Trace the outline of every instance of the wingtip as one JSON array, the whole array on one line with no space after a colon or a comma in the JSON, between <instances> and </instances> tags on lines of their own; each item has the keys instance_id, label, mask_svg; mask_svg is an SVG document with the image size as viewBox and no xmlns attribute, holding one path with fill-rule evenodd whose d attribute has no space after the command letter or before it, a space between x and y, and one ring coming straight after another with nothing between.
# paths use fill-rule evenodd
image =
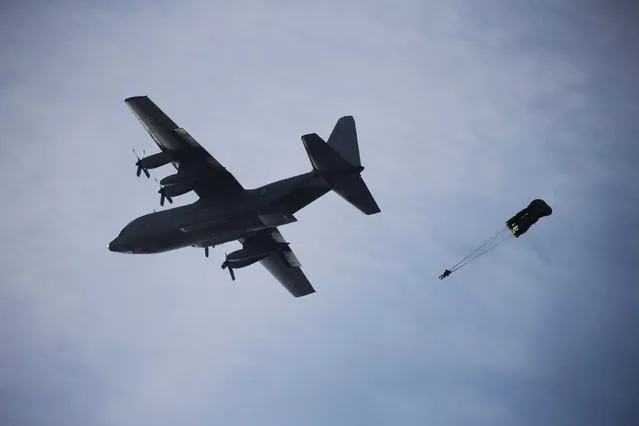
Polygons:
<instances>
[{"instance_id":1,"label":"wingtip","mask_svg":"<svg viewBox=\"0 0 639 426\"><path fill-rule=\"evenodd\" d=\"M381 209L377 206L369 210L365 211L363 211L365 215L370 216L370 215L374 215L380 213L381 213Z\"/></svg>"},{"instance_id":2,"label":"wingtip","mask_svg":"<svg viewBox=\"0 0 639 426\"><path fill-rule=\"evenodd\" d=\"M302 293L292 293L295 298L299 298L311 295L316 293L316 289L312 288Z\"/></svg>"},{"instance_id":3,"label":"wingtip","mask_svg":"<svg viewBox=\"0 0 639 426\"><path fill-rule=\"evenodd\" d=\"M148 96L144 95L140 95L138 96L133 96L129 97L124 100L125 103L129 103L134 101L144 99L148 99Z\"/></svg>"},{"instance_id":4,"label":"wingtip","mask_svg":"<svg viewBox=\"0 0 639 426\"><path fill-rule=\"evenodd\" d=\"M314 137L318 136L317 133L308 133L303 135L302 134L301 138L303 141L310 138L314 138Z\"/></svg>"}]
</instances>

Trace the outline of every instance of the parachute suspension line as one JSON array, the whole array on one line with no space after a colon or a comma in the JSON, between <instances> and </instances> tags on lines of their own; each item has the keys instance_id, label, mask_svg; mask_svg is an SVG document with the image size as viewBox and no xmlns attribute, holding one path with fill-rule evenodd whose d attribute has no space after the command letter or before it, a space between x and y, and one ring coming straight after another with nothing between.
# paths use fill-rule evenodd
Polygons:
<instances>
[{"instance_id":1,"label":"parachute suspension line","mask_svg":"<svg viewBox=\"0 0 639 426\"><path fill-rule=\"evenodd\" d=\"M491 237L487 239L487 240L474 250L458 262L450 268L448 268L452 271L459 269L459 265L463 264L466 260L470 258L475 254L481 250L492 241L498 237L505 231L508 229L506 228L502 228L496 233Z\"/></svg>"},{"instance_id":2,"label":"parachute suspension line","mask_svg":"<svg viewBox=\"0 0 639 426\"><path fill-rule=\"evenodd\" d=\"M456 268L455 271L461 269L461 268L466 266L485 254L499 246L510 238L511 235L509 235L505 238L501 239L491 246L487 247L486 249L469 259L464 263Z\"/></svg>"},{"instance_id":3,"label":"parachute suspension line","mask_svg":"<svg viewBox=\"0 0 639 426\"><path fill-rule=\"evenodd\" d=\"M451 267L451 272L458 270L474 261L475 260L485 254L499 246L513 236L509 231L509 233L505 235L505 238L498 239L494 241L492 245L487 246L481 251L477 252L471 257L467 257L467 260L459 264L452 268Z\"/></svg>"},{"instance_id":4,"label":"parachute suspension line","mask_svg":"<svg viewBox=\"0 0 639 426\"><path fill-rule=\"evenodd\" d=\"M473 262L473 261L499 246L510 238L513 235L510 233L506 234L501 234L499 238L492 241L490 245L486 245L481 251L477 252L472 256L462 263L456 266L454 270L458 270Z\"/></svg>"}]
</instances>

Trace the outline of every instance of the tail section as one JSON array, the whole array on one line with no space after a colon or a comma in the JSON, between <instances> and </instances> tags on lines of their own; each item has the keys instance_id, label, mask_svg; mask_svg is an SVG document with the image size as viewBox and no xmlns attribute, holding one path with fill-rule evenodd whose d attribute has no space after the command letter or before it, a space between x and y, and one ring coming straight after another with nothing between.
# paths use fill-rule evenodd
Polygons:
<instances>
[{"instance_id":1,"label":"tail section","mask_svg":"<svg viewBox=\"0 0 639 426\"><path fill-rule=\"evenodd\" d=\"M353 117L347 116L339 119L327 143L315 133L302 136L302 140L314 170L320 173L338 195L368 216L381 211L360 174L365 169L361 165L355 123Z\"/></svg>"},{"instance_id":2,"label":"tail section","mask_svg":"<svg viewBox=\"0 0 639 426\"><path fill-rule=\"evenodd\" d=\"M367 186L360 175L356 175L340 180L333 189L337 194L366 215L370 215L378 213L381 211Z\"/></svg>"},{"instance_id":3,"label":"tail section","mask_svg":"<svg viewBox=\"0 0 639 426\"><path fill-rule=\"evenodd\" d=\"M357 136L354 118L351 116L344 116L338 120L327 142L327 144L341 155L346 160L351 164L357 166L361 165Z\"/></svg>"}]
</instances>

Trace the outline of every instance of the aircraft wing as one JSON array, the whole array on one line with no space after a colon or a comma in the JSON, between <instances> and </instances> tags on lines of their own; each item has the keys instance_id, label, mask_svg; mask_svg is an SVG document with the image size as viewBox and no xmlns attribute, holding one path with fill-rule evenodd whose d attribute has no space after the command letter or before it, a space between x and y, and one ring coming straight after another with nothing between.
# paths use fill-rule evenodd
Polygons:
<instances>
[{"instance_id":1,"label":"aircraft wing","mask_svg":"<svg viewBox=\"0 0 639 426\"><path fill-rule=\"evenodd\" d=\"M273 253L259 262L294 296L299 297L305 296L315 292L315 290L301 269L301 265L290 246L285 249ZM277 228L272 228L264 232L264 237L276 242L286 242Z\"/></svg>"},{"instance_id":2,"label":"aircraft wing","mask_svg":"<svg viewBox=\"0 0 639 426\"><path fill-rule=\"evenodd\" d=\"M194 190L201 199L209 198L218 199L227 197L244 190L242 186L229 171L225 168L192 137L186 130L180 127L169 117L147 96L138 96L125 99L125 103L129 106L134 115L157 144L161 151L171 155L173 159L172 163L179 173L187 177L197 179Z\"/></svg>"}]
</instances>

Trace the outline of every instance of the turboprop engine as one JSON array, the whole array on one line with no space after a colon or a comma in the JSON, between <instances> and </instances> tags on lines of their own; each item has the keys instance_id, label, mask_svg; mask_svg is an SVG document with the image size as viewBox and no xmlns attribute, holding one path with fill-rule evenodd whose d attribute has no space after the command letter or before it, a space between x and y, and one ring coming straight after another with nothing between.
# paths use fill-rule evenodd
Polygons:
<instances>
[{"instance_id":1,"label":"turboprop engine","mask_svg":"<svg viewBox=\"0 0 639 426\"><path fill-rule=\"evenodd\" d=\"M184 194L193 190L195 186L196 179L183 176L179 172L162 179L159 183L162 186L158 192L161 196L160 201L160 205L163 206L165 198L170 203L173 202L172 198Z\"/></svg>"},{"instance_id":2,"label":"turboprop engine","mask_svg":"<svg viewBox=\"0 0 639 426\"><path fill-rule=\"evenodd\" d=\"M165 165L174 160L171 155L164 152L160 152L147 157L145 157L143 151L143 156L141 159L137 154L134 149L133 151L137 158L137 162L134 164L137 166L137 170L136 175L140 177L142 170L149 179L150 175L147 169L154 169Z\"/></svg>"},{"instance_id":3,"label":"turboprop engine","mask_svg":"<svg viewBox=\"0 0 639 426\"><path fill-rule=\"evenodd\" d=\"M194 182L196 178L188 177L181 173L176 173L163 178L160 182L161 185L170 185L185 184Z\"/></svg>"},{"instance_id":4,"label":"turboprop engine","mask_svg":"<svg viewBox=\"0 0 639 426\"><path fill-rule=\"evenodd\" d=\"M173 201L172 198L177 196L182 195L194 189L194 185L192 184L179 184L161 187L158 192L161 196L160 201L160 205L163 206L165 198L172 204Z\"/></svg>"},{"instance_id":5,"label":"turboprop engine","mask_svg":"<svg viewBox=\"0 0 639 426\"><path fill-rule=\"evenodd\" d=\"M267 257L273 253L285 249L290 243L282 242L275 242L274 244L266 246L264 245L253 245L247 244L241 249L226 255L226 259L222 265L222 269L228 268L233 282L235 279L233 269L239 269L253 264Z\"/></svg>"}]
</instances>

